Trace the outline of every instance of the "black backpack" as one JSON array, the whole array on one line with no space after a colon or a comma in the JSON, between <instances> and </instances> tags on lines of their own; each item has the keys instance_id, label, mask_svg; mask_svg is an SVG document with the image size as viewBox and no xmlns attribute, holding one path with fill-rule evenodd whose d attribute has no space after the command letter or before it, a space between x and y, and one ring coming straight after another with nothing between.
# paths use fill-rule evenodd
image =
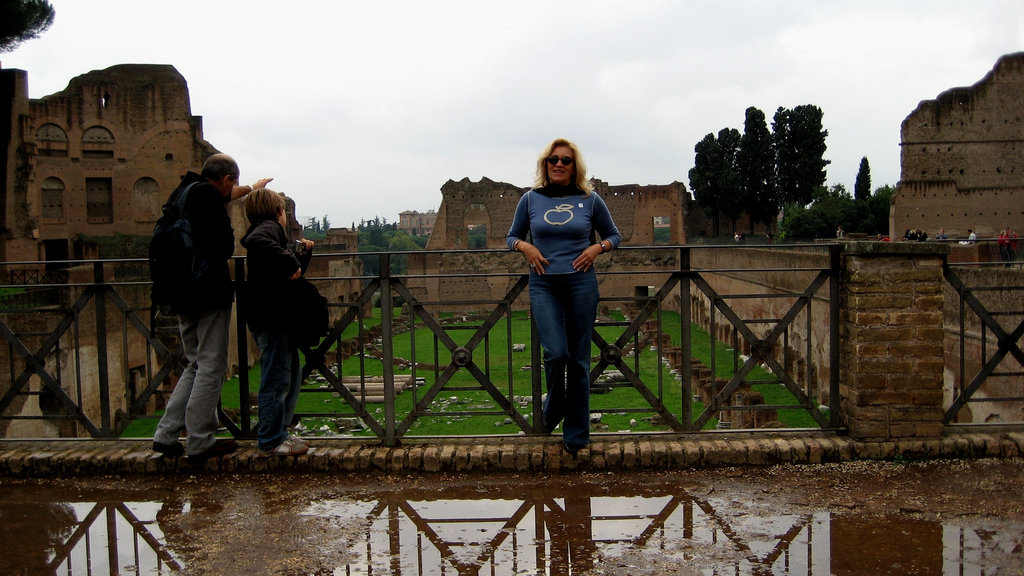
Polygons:
<instances>
[{"instance_id":1,"label":"black backpack","mask_svg":"<svg viewBox=\"0 0 1024 576\"><path fill-rule=\"evenodd\" d=\"M194 265L195 253L192 237L191 224L184 210L189 190L194 186L194 182L189 184L176 197L172 197L162 208L162 216L157 220L149 246L149 266L152 283L151 299L154 306L183 307L192 294L195 281Z\"/></svg>"}]
</instances>

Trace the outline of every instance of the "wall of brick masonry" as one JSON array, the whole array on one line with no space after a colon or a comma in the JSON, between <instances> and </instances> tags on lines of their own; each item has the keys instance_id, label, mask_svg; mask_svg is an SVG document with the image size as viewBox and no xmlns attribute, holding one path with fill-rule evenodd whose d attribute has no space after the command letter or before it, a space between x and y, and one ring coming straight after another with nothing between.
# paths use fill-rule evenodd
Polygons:
<instances>
[{"instance_id":1,"label":"wall of brick masonry","mask_svg":"<svg viewBox=\"0 0 1024 576\"><path fill-rule=\"evenodd\" d=\"M1024 101L1024 51L1001 57L983 78L970 87L951 88L931 100L923 100L901 125L901 176L891 213L890 234L900 238L906 229L919 228L933 237L939 229L945 229L951 238L966 238L970 228L983 238L994 238L1001 229L1008 226L1017 230L1024 228L1024 213L1021 208L1024 191L1021 181L1021 167L1024 163L1024 148L1020 145L1024 132L1024 117L1020 114Z\"/></svg>"},{"instance_id":2,"label":"wall of brick masonry","mask_svg":"<svg viewBox=\"0 0 1024 576\"><path fill-rule=\"evenodd\" d=\"M821 433L806 433L795 435L732 433L725 435L675 435L598 437L574 458L561 451L558 438L522 437L491 439L443 439L405 442L396 448L354 439L311 439L309 453L299 456L266 459L258 457L254 442L240 447L236 452L198 464L188 462L185 457L165 458L152 451L149 441L0 441L0 477L53 477L140 474L255 473L290 472L313 473L363 472L370 474L453 473L559 473L631 471L812 464L857 460L909 460L936 458L1019 458L1024 452L1024 432L1003 433L960 433L932 439L867 442Z\"/></svg>"},{"instance_id":3,"label":"wall of brick masonry","mask_svg":"<svg viewBox=\"0 0 1024 576\"><path fill-rule=\"evenodd\" d=\"M840 390L842 415L852 438L867 441L936 438L943 434L943 292L942 257L947 247L940 245L922 246L918 243L870 243L849 243L842 257L843 262L840 310Z\"/></svg>"}]
</instances>

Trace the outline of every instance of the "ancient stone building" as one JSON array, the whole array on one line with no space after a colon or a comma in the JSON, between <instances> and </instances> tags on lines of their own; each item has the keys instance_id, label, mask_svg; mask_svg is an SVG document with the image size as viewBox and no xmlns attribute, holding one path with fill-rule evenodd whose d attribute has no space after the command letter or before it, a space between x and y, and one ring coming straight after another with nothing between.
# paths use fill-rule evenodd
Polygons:
<instances>
[{"instance_id":1,"label":"ancient stone building","mask_svg":"<svg viewBox=\"0 0 1024 576\"><path fill-rule=\"evenodd\" d=\"M99 247L122 247L117 256L143 257L162 204L187 170L198 171L207 158L218 150L203 138L202 118L191 114L187 82L172 65L125 64L87 73L72 79L64 90L39 99L28 98L28 73L21 70L0 70L0 198L0 262L19 264L0 267L2 282L19 278L43 278L26 273L43 266L34 263L107 257ZM82 330L75 330L76 340L57 349L76 349L76 356L52 352L43 359L51 372L93 374L99 361L99 344L86 310ZM142 375L151 359L142 333L132 329L123 336L106 338L108 364L115 373ZM310 272L320 278L358 278L362 266L356 257L314 258ZM31 379L28 393L15 401L13 413L30 414L60 412L61 406L47 405L36 376ZM9 429L0 426L0 435L38 437L74 434L65 427L18 419ZM357 252L357 234L343 229L332 229L314 255ZM334 302L354 299L360 288L359 280L317 280L321 291ZM52 328L39 321L32 325L19 325L17 335L34 351ZM62 280L86 284L93 280L92 267L65 262L51 265L67 275ZM144 285L118 288L118 294L143 311L149 305L149 289ZM100 394L93 379L86 379L84 412L96 418ZM147 383L131 379L112 383L111 397L123 399ZM246 227L241 201L228 204L237 241ZM117 274L119 280L144 280L143 266L119 266L116 273L106 267L107 275ZM0 353L0 370L13 373L20 360ZM294 219L294 202L287 200L292 238L301 234L301 227ZM117 326L122 314L108 308L107 326ZM236 343L229 346L233 374L237 369ZM257 358L254 346L249 346L249 360ZM113 408L123 415L127 406ZM245 251L236 244L236 255Z\"/></svg>"},{"instance_id":2,"label":"ancient stone building","mask_svg":"<svg viewBox=\"0 0 1024 576\"><path fill-rule=\"evenodd\" d=\"M942 227L953 237L965 237L972 228L980 238L995 237L1002 228L1011 227L1019 233L1024 227L1024 52L1002 56L990 72L973 86L948 89L933 100L925 100L903 121L901 128L901 179L892 205L890 232L900 237L907 228L920 228L932 236Z\"/></svg>"},{"instance_id":3,"label":"ancient stone building","mask_svg":"<svg viewBox=\"0 0 1024 576\"><path fill-rule=\"evenodd\" d=\"M6 232L5 255L8 260L61 260L88 257L85 246L91 237L149 235L165 199L178 183L185 170L194 169L217 150L203 139L201 118L191 114L187 82L172 66L127 64L87 73L72 79L63 91L38 99L27 99L27 73L19 70L1 70L6 89L2 103L11 126L4 177L4 215L2 224Z\"/></svg>"}]
</instances>

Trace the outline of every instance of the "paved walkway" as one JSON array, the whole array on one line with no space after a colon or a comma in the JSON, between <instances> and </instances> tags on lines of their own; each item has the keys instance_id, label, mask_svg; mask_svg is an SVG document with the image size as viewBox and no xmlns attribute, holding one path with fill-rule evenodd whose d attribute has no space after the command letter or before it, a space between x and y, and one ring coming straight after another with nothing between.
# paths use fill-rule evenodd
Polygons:
<instances>
[{"instance_id":1,"label":"paved walkway","mask_svg":"<svg viewBox=\"0 0 1024 576\"><path fill-rule=\"evenodd\" d=\"M576 459L561 451L559 437L535 437L406 439L397 447L382 446L378 440L329 438L311 438L309 453L295 457L259 458L253 442L242 441L237 452L196 465L188 463L184 457L164 458L151 450L151 440L0 440L0 477L39 477L120 474L168 474L207 471L258 473L266 471L412 473L493 472L539 472L554 473L578 470L656 470L785 464L807 464L853 460L886 460L940 458L966 459L988 457L1024 457L1024 431L995 433L953 433L937 439L899 442L865 443L823 432L795 433L715 433L684 435L596 436L589 449L581 450Z\"/></svg>"}]
</instances>

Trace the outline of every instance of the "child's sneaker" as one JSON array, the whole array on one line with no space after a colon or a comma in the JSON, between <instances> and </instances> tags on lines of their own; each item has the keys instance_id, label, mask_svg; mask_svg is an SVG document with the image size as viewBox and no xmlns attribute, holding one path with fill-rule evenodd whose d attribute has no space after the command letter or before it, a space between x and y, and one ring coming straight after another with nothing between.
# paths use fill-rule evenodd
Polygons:
<instances>
[{"instance_id":1,"label":"child's sneaker","mask_svg":"<svg viewBox=\"0 0 1024 576\"><path fill-rule=\"evenodd\" d=\"M308 451L308 447L305 443L297 442L291 437L287 437L281 444L270 450L264 450L260 449L258 455L262 458L281 456L292 456L304 454Z\"/></svg>"}]
</instances>

